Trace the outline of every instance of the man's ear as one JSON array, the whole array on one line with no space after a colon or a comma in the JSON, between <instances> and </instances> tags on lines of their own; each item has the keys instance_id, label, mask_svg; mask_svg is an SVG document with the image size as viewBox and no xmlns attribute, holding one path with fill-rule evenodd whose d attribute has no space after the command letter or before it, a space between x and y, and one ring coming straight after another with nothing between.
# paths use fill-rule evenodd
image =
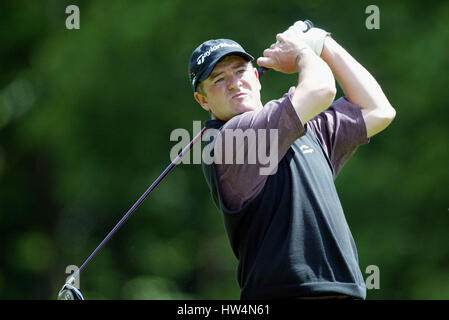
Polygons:
<instances>
[{"instance_id":1,"label":"man's ear","mask_svg":"<svg viewBox=\"0 0 449 320\"><path fill-rule=\"evenodd\" d=\"M210 109L210 107L208 105L208 101L207 96L204 95L197 92L195 92L194 95L195 100L199 103L204 110L209 111Z\"/></svg>"},{"instance_id":2,"label":"man's ear","mask_svg":"<svg viewBox=\"0 0 449 320\"><path fill-rule=\"evenodd\" d=\"M258 89L260 92L261 88L261 85L259 76L258 69L256 68L252 68L254 69L253 73L254 72L256 79L257 77L259 87Z\"/></svg>"},{"instance_id":3,"label":"man's ear","mask_svg":"<svg viewBox=\"0 0 449 320\"><path fill-rule=\"evenodd\" d=\"M256 68L254 68L253 67L256 78L260 80L259 77L258 69Z\"/></svg>"}]
</instances>

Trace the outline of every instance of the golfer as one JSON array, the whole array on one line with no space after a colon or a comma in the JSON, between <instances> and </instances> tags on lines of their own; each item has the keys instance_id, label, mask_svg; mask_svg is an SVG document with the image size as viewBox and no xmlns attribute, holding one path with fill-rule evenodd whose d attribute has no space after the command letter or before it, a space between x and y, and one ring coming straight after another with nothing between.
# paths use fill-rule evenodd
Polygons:
<instances>
[{"instance_id":1,"label":"golfer","mask_svg":"<svg viewBox=\"0 0 449 320\"><path fill-rule=\"evenodd\" d=\"M195 100L213 117L204 124L213 133L207 143L211 143L214 160L211 164L203 163L203 171L214 201L221 212L231 247L238 260L237 280L241 290L240 299L272 299L345 298L366 299L366 289L358 261L358 253L335 187L334 181L345 163L359 146L369 142L369 138L385 129L395 117L395 112L374 77L361 65L324 30L317 28L304 32L303 22L299 21L275 37L277 41L263 52L263 56L257 59L257 65L287 74L298 73L298 80L284 95L263 105L260 96L261 86L258 70L252 65L253 57L234 41L227 39L209 40L197 47L191 55L189 73ZM232 143L239 139L225 132L276 131L275 140L266 135L266 154L277 153L277 166L267 174L261 174L261 169L267 166L258 156L255 162L247 161L255 150L249 142ZM335 78L344 90L344 96L335 100L336 91ZM234 161L239 154L243 155L244 163Z\"/></svg>"}]
</instances>

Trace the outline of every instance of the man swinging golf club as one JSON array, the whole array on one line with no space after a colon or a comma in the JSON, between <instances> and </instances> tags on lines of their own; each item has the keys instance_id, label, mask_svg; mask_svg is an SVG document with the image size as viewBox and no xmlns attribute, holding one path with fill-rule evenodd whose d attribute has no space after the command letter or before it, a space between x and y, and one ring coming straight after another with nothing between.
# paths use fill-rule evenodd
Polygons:
<instances>
[{"instance_id":1,"label":"man swinging golf club","mask_svg":"<svg viewBox=\"0 0 449 320\"><path fill-rule=\"evenodd\" d=\"M190 56L189 73L195 100L213 116L205 124L206 130L215 129L217 133L207 142L213 144L212 150L221 149L214 156L215 163L203 163L203 172L210 189L214 203L222 213L227 234L234 253L238 260L237 280L241 289L241 299L351 298L366 299L366 287L359 267L357 250L336 190L334 181L345 163L360 145L368 143L370 138L386 128L395 117L395 112L379 85L369 72L361 65L324 30L314 27L305 33L306 23L299 21L275 37L277 42L270 46L257 61L257 65L287 74L298 73L298 81L281 97L263 105L260 96L261 85L258 70L252 65L253 57L234 41L227 39L208 40L197 47ZM269 174L259 174L263 163L232 163L224 160L227 152L243 153L243 159L248 159L250 147L247 143L236 145L226 137L226 130L278 130L278 141L274 144L267 139L267 152L277 151L278 167ZM336 93L335 79L339 82L346 95L334 101Z\"/></svg>"},{"instance_id":2,"label":"man swinging golf club","mask_svg":"<svg viewBox=\"0 0 449 320\"><path fill-rule=\"evenodd\" d=\"M359 267L356 248L344 216L333 181L344 164L360 144L367 143L368 138L385 129L394 118L395 112L373 77L323 30L312 27L311 21L298 21L286 31L276 37L277 41L257 61L261 67L257 71L251 64L253 58L235 41L224 39L206 41L193 52L189 67L189 73L195 98L202 107L210 112L214 120L207 121L206 125L141 196L60 290L58 298L65 300L84 300L82 293L71 284L74 280L192 146L209 129L220 132L210 140L214 151L228 145L223 132L235 130L279 130L278 141L268 141L268 152L275 151L278 156L278 166L267 174L261 174L262 161L255 163L222 162L228 152L242 152L246 159L252 150L248 145L238 146L231 143L231 148L215 154L215 163L203 164L203 170L216 204L222 212L231 245L239 261L238 280L242 290L241 299L310 298L365 298L366 291ZM262 105L260 98L260 77L267 68L286 73L298 72L298 83L281 98ZM334 102L335 86L333 73L347 95Z\"/></svg>"}]
</instances>

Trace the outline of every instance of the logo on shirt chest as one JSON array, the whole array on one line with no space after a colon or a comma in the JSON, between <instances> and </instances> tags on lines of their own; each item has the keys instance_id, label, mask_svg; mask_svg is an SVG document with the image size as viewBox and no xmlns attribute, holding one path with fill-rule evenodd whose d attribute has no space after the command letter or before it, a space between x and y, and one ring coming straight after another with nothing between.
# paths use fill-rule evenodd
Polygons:
<instances>
[{"instance_id":1,"label":"logo on shirt chest","mask_svg":"<svg viewBox=\"0 0 449 320\"><path fill-rule=\"evenodd\" d=\"M300 146L300 149L303 154L313 153L314 151L315 150L310 147L304 144Z\"/></svg>"}]
</instances>

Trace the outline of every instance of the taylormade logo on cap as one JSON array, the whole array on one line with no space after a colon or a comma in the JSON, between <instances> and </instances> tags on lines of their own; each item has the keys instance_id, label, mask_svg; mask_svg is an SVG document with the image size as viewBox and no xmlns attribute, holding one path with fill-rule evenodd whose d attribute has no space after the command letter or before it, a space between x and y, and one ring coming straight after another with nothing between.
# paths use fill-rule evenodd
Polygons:
<instances>
[{"instance_id":1,"label":"taylormade logo on cap","mask_svg":"<svg viewBox=\"0 0 449 320\"><path fill-rule=\"evenodd\" d=\"M241 46L237 44L221 43L212 47L207 51L199 56L197 59L197 65L202 65L200 64L204 63L206 57L208 57L211 53L220 48L225 47L234 47L241 48Z\"/></svg>"}]
</instances>

